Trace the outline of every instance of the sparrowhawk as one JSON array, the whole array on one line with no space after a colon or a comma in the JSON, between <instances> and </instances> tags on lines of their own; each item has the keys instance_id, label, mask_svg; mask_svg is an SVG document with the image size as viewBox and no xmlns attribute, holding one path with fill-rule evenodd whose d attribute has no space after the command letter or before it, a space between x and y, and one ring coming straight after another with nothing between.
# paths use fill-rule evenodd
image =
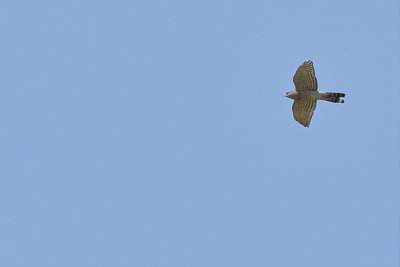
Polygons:
<instances>
[{"instance_id":1,"label":"sparrowhawk","mask_svg":"<svg viewBox=\"0 0 400 267\"><path fill-rule=\"evenodd\" d=\"M291 91L286 93L284 96L295 100L294 101L292 108L294 119L304 126L309 128L310 122L317 104L317 100L323 100L332 102L337 103L344 103L344 100L340 98L345 96L345 93L341 93L323 92L317 91L317 80L315 76L315 70L314 72L313 62L309 60L304 62L297 70L293 78L293 81L295 85L295 91Z\"/></svg>"}]
</instances>

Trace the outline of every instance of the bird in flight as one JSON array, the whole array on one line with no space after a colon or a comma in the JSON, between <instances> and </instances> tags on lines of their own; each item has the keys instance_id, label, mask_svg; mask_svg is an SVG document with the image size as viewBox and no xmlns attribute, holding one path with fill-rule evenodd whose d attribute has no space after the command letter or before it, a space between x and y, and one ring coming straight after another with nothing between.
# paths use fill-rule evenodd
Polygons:
<instances>
[{"instance_id":1,"label":"bird in flight","mask_svg":"<svg viewBox=\"0 0 400 267\"><path fill-rule=\"evenodd\" d=\"M315 76L315 70L314 72L313 62L309 60L304 62L297 70L293 78L293 81L295 85L295 91L291 91L286 93L284 96L295 100L294 101L292 108L294 119L304 126L309 127L311 119L316 108L317 100L323 100L336 103L344 103L344 100L340 98L346 95L343 93L323 92L317 91L317 80Z\"/></svg>"}]
</instances>

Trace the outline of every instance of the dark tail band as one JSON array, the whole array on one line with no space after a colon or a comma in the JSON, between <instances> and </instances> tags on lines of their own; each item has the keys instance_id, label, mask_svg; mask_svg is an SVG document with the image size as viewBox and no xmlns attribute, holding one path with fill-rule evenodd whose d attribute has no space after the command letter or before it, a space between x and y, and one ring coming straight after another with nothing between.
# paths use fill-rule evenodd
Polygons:
<instances>
[{"instance_id":1,"label":"dark tail band","mask_svg":"<svg viewBox=\"0 0 400 267\"><path fill-rule=\"evenodd\" d=\"M326 101L328 101L336 103L344 103L344 100L340 98L342 97L345 97L345 94L343 93L337 93L327 92L327 97Z\"/></svg>"}]
</instances>

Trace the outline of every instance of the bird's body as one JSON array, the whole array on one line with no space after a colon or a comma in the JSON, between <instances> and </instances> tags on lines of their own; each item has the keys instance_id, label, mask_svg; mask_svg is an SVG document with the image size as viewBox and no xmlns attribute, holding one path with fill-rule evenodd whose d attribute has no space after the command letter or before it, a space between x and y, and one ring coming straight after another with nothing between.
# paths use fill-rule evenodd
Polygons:
<instances>
[{"instance_id":1,"label":"bird's body","mask_svg":"<svg viewBox=\"0 0 400 267\"><path fill-rule=\"evenodd\" d=\"M320 97L320 92L319 92L315 90L305 90L301 91L292 91L287 95L286 96L294 100L302 100L306 99L315 100L319 100L321 96Z\"/></svg>"},{"instance_id":2,"label":"bird's body","mask_svg":"<svg viewBox=\"0 0 400 267\"><path fill-rule=\"evenodd\" d=\"M292 107L293 115L296 121L308 128L316 106L317 100L323 100L336 103L344 103L344 100L340 98L345 96L345 93L341 93L323 92L317 91L317 81L312 61L306 61L300 66L293 77L293 81L295 85L296 90L294 91L287 92L285 96L294 100L295 100Z\"/></svg>"}]
</instances>

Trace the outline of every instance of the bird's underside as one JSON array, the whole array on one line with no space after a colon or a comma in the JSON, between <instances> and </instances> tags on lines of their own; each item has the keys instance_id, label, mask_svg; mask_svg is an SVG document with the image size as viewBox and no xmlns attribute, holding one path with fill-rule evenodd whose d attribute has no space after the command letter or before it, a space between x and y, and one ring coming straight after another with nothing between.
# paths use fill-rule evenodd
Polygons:
<instances>
[{"instance_id":1,"label":"bird's underside","mask_svg":"<svg viewBox=\"0 0 400 267\"><path fill-rule=\"evenodd\" d=\"M316 90L318 86L312 61L305 61L297 70L293 78L296 90L286 94L287 97L294 99L294 104L293 102L292 108L294 119L307 128L309 126L317 104L317 100L323 100L336 103L341 103L345 102L340 98L345 96L345 93L320 92Z\"/></svg>"}]
</instances>

